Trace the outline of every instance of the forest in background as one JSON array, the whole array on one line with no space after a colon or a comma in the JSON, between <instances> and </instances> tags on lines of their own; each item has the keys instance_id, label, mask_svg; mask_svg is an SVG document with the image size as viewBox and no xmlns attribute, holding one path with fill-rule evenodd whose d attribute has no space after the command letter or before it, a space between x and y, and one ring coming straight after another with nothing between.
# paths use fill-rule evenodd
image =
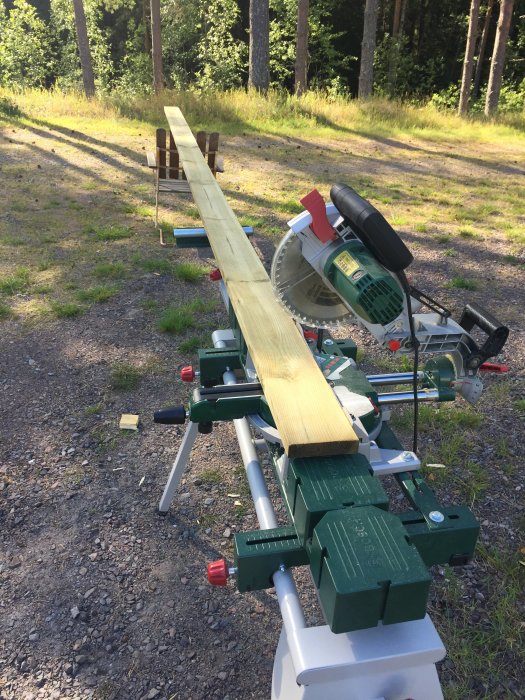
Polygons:
<instances>
[{"instance_id":1,"label":"forest in background","mask_svg":"<svg viewBox=\"0 0 525 700\"><path fill-rule=\"evenodd\" d=\"M371 59L369 94L419 101L432 100L436 106L458 108L469 30L469 14L477 4L476 25L472 41L470 109L483 112L501 6L510 6L510 24L504 44L504 67L499 98L499 111L523 111L525 96L525 0L443 0L439 3L428 0L321 0L307 3L307 50L305 54L305 79L308 89L322 91L330 98L364 96L361 83L366 49ZM99 93L118 92L133 95L152 93L152 11L159 2L143 0L0 0L0 85L14 90L39 87L69 91L82 86L77 9L81 5L86 17L87 39L95 88ZM250 48L251 13L258 0L160 0L162 87L207 92L244 87L249 83L252 55ZM269 87L297 93L298 10L305 0L269 0L269 44L267 56ZM367 45L367 16L374 12L373 46Z\"/></svg>"}]
</instances>

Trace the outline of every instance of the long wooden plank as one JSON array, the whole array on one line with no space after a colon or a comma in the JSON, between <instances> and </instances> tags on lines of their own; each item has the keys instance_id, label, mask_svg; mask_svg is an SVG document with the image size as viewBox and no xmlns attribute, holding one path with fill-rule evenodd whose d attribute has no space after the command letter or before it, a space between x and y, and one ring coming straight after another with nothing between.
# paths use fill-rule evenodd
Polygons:
<instances>
[{"instance_id":1,"label":"long wooden plank","mask_svg":"<svg viewBox=\"0 0 525 700\"><path fill-rule=\"evenodd\" d=\"M198 208L240 326L286 451L289 457L332 455L357 451L358 439L349 420L318 367L294 322L276 299L268 275L211 172L179 108L165 106L165 111L193 197Z\"/></svg>"}]
</instances>

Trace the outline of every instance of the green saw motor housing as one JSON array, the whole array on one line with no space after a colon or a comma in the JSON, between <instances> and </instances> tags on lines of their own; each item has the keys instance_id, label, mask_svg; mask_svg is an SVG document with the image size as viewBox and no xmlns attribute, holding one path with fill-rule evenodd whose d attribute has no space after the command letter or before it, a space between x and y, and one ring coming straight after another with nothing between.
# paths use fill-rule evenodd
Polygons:
<instances>
[{"instance_id":1,"label":"green saw motor housing","mask_svg":"<svg viewBox=\"0 0 525 700\"><path fill-rule=\"evenodd\" d=\"M380 265L360 240L353 240L345 243L328 257L324 266L324 274L338 293L358 316L369 323L385 325L396 319L402 313L404 297L400 285L388 271Z\"/></svg>"}]
</instances>

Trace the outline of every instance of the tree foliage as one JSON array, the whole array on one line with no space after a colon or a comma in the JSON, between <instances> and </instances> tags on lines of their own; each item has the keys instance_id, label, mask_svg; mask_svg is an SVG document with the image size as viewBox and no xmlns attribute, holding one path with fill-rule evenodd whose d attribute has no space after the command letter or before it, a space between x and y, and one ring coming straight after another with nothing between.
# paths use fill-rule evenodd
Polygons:
<instances>
[{"instance_id":1,"label":"tree foliage","mask_svg":"<svg viewBox=\"0 0 525 700\"><path fill-rule=\"evenodd\" d=\"M43 20L39 18L35 8L25 0L15 0L9 13L7 13L4 0L0 0L0 82L3 86L14 87L43 87L50 84L54 76L55 70L55 53L49 28Z\"/></svg>"},{"instance_id":2,"label":"tree foliage","mask_svg":"<svg viewBox=\"0 0 525 700\"><path fill-rule=\"evenodd\" d=\"M373 91L395 97L422 99L442 94L442 103L453 101L460 80L466 42L470 0L380 0L373 72ZM248 82L249 0L161 0L163 71L167 87L205 91L243 86ZM67 0L0 0L0 84L17 87L52 86L67 89L82 86L72 2ZM84 0L88 35L97 90L140 94L151 91L152 75L149 0ZM333 93L357 94L364 21L365 0L343 3L338 0L310 1L307 65L307 85ZM270 41L269 62L271 86L290 91L294 89L298 0L270 0ZM525 0L515 0L509 37L507 43L500 106L519 105L525 62ZM480 94L485 95L495 38L499 3L493 3L495 8L487 25L486 48L475 69L480 81ZM480 24L484 23L490 0L481 0ZM394 15L398 11L394 36Z\"/></svg>"}]
</instances>

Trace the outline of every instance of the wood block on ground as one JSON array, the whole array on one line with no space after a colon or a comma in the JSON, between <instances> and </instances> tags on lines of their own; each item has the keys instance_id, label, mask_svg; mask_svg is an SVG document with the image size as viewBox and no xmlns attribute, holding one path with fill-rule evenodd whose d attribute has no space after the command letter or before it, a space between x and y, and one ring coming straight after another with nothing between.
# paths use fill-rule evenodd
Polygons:
<instances>
[{"instance_id":1,"label":"wood block on ground","mask_svg":"<svg viewBox=\"0 0 525 700\"><path fill-rule=\"evenodd\" d=\"M210 170L180 110L175 107L166 107L165 111L193 197L198 208L240 326L286 451L289 457L325 455L357 452L358 439L346 414L320 371L295 323L276 299L268 275Z\"/></svg>"},{"instance_id":2,"label":"wood block on ground","mask_svg":"<svg viewBox=\"0 0 525 700\"><path fill-rule=\"evenodd\" d=\"M138 430L139 416L132 414L122 414L119 425L120 430Z\"/></svg>"}]
</instances>

